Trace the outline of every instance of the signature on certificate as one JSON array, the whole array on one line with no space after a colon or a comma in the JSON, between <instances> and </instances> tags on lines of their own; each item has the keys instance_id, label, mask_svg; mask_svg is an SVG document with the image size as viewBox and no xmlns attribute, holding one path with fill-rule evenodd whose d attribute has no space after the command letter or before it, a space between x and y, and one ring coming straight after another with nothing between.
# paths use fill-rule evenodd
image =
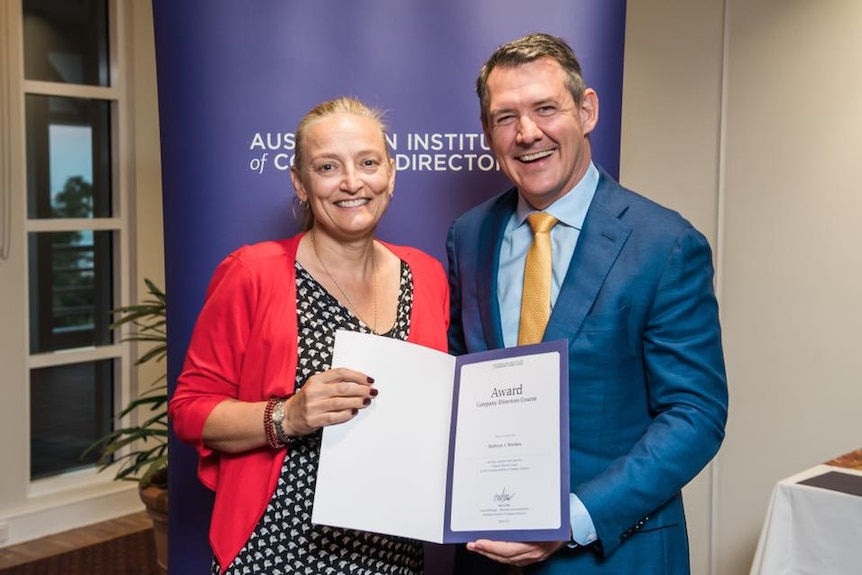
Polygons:
<instances>
[{"instance_id":1,"label":"signature on certificate","mask_svg":"<svg viewBox=\"0 0 862 575\"><path fill-rule=\"evenodd\" d=\"M495 503L505 503L510 501L515 495L514 492L510 494L506 492L505 486L500 493L494 495L493 499Z\"/></svg>"}]
</instances>

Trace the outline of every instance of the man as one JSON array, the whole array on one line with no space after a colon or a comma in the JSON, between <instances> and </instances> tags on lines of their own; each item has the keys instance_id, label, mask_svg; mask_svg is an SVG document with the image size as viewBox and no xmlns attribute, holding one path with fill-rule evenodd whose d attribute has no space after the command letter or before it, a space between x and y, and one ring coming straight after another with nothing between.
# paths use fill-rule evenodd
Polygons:
<instances>
[{"instance_id":1,"label":"man","mask_svg":"<svg viewBox=\"0 0 862 575\"><path fill-rule=\"evenodd\" d=\"M708 464L723 441L727 410L727 389L710 248L705 238L681 216L622 187L592 161L589 135L598 121L599 106L597 92L585 87L579 64L568 43L547 34L531 34L499 47L481 70L477 83L484 132L501 166L515 187L468 211L453 223L447 242L451 295L450 352L457 355L531 342L519 337L519 329L542 314L531 311L521 320L522 295L530 299L532 287L523 288L525 260L534 240L527 214L543 211L557 219L550 231L552 271L550 302L543 304L549 318L541 340L569 339L569 359L571 502L571 541L525 543L478 540L456 551L456 575L512 572L512 565L532 574L689 574L688 542L680 490Z\"/></svg>"}]
</instances>

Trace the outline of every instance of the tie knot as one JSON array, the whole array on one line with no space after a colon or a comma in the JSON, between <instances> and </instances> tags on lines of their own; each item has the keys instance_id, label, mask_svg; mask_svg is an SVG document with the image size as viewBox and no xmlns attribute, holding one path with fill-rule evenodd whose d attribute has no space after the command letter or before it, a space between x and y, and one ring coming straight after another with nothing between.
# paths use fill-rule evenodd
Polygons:
<instances>
[{"instance_id":1,"label":"tie knot","mask_svg":"<svg viewBox=\"0 0 862 575\"><path fill-rule=\"evenodd\" d=\"M559 221L553 216L544 212L533 212L527 216L528 222L532 229L534 234L545 233L549 232L552 227Z\"/></svg>"}]
</instances>

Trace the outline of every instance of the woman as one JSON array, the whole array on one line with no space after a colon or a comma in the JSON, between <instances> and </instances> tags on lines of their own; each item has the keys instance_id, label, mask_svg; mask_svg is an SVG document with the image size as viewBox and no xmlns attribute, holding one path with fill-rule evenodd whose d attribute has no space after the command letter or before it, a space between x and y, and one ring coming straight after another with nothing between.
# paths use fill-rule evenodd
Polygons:
<instances>
[{"instance_id":1,"label":"woman","mask_svg":"<svg viewBox=\"0 0 862 575\"><path fill-rule=\"evenodd\" d=\"M422 543L413 540L315 525L310 520L322 427L351 420L377 396L372 375L344 368L329 369L336 329L371 332L445 350L448 315L448 283L440 262L418 250L375 241L375 230L392 197L396 167L387 147L380 113L351 98L341 98L317 105L299 123L291 178L305 216L305 232L289 239L246 246L231 254L218 266L207 293L170 406L173 427L180 438L195 445L200 454L199 478L216 493L209 538L214 552L213 573L414 574L423 571Z\"/></svg>"}]
</instances>

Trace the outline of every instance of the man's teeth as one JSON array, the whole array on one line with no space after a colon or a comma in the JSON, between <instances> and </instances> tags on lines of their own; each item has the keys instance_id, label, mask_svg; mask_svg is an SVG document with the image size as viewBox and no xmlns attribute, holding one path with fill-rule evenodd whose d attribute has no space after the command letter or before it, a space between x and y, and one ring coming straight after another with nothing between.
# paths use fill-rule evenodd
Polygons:
<instances>
[{"instance_id":1,"label":"man's teeth","mask_svg":"<svg viewBox=\"0 0 862 575\"><path fill-rule=\"evenodd\" d=\"M549 156L553 154L553 150L546 150L530 154L522 155L519 159L524 162L528 162L533 161Z\"/></svg>"},{"instance_id":2,"label":"man's teeth","mask_svg":"<svg viewBox=\"0 0 862 575\"><path fill-rule=\"evenodd\" d=\"M365 198L360 199L346 200L336 202L336 206L348 208L357 207L365 204L369 201Z\"/></svg>"}]
</instances>

